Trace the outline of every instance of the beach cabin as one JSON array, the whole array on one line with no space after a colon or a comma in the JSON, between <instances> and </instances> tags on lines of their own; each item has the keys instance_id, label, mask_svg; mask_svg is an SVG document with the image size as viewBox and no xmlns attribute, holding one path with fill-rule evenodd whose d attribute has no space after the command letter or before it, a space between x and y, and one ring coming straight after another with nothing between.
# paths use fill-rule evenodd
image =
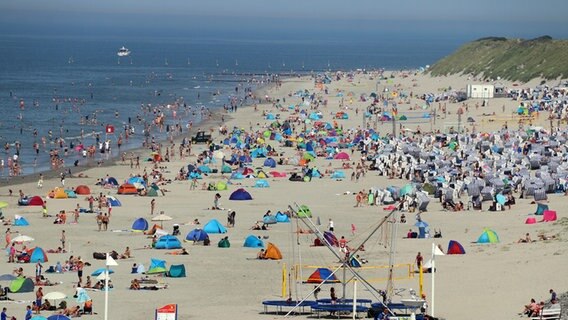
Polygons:
<instances>
[{"instance_id":1,"label":"beach cabin","mask_svg":"<svg viewBox=\"0 0 568 320\"><path fill-rule=\"evenodd\" d=\"M466 87L466 93L468 98L473 98L486 99L493 98L494 96L494 85L490 84L468 84Z\"/></svg>"}]
</instances>

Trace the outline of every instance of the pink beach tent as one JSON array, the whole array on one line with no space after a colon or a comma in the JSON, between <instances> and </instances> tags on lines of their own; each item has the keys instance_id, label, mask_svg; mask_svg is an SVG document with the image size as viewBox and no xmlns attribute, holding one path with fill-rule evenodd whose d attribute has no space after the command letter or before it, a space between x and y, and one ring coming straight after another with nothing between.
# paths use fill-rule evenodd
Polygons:
<instances>
[{"instance_id":1,"label":"pink beach tent","mask_svg":"<svg viewBox=\"0 0 568 320\"><path fill-rule=\"evenodd\" d=\"M286 173L285 172L271 171L270 174L271 175L275 178L281 178L286 177Z\"/></svg>"},{"instance_id":2,"label":"pink beach tent","mask_svg":"<svg viewBox=\"0 0 568 320\"><path fill-rule=\"evenodd\" d=\"M556 211L552 210L545 210L543 214L543 222L547 222L556 221L557 219L557 215Z\"/></svg>"},{"instance_id":3,"label":"pink beach tent","mask_svg":"<svg viewBox=\"0 0 568 320\"><path fill-rule=\"evenodd\" d=\"M525 222L525 224L535 224L537 223L536 218L532 217L528 217Z\"/></svg>"},{"instance_id":4,"label":"pink beach tent","mask_svg":"<svg viewBox=\"0 0 568 320\"><path fill-rule=\"evenodd\" d=\"M340 160L348 160L346 161L350 160L350 155L345 152L341 152L339 153L333 157L335 158L333 159Z\"/></svg>"}]
</instances>

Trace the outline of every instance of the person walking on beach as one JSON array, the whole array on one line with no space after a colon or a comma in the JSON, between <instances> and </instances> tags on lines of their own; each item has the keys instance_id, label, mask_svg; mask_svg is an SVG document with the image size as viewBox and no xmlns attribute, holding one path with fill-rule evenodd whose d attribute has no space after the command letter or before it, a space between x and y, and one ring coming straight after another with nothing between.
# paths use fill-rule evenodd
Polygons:
<instances>
[{"instance_id":1,"label":"person walking on beach","mask_svg":"<svg viewBox=\"0 0 568 320\"><path fill-rule=\"evenodd\" d=\"M334 231L334 223L332 219L330 217L329 219L328 226L328 230L333 233Z\"/></svg>"},{"instance_id":2,"label":"person walking on beach","mask_svg":"<svg viewBox=\"0 0 568 320\"><path fill-rule=\"evenodd\" d=\"M422 258L421 252L418 252L418 253L415 260L416 265L419 271L422 266L423 260L423 256Z\"/></svg>"},{"instance_id":3,"label":"person walking on beach","mask_svg":"<svg viewBox=\"0 0 568 320\"><path fill-rule=\"evenodd\" d=\"M43 180L43 174L41 174L39 175L39 179L37 185L37 186L39 189L43 188L44 181Z\"/></svg>"},{"instance_id":4,"label":"person walking on beach","mask_svg":"<svg viewBox=\"0 0 568 320\"><path fill-rule=\"evenodd\" d=\"M63 172L61 172L60 176L61 184L64 188L65 185L65 173Z\"/></svg>"},{"instance_id":5,"label":"person walking on beach","mask_svg":"<svg viewBox=\"0 0 568 320\"><path fill-rule=\"evenodd\" d=\"M80 206L78 203L74 211L74 223L78 224L78 222L80 214Z\"/></svg>"},{"instance_id":6,"label":"person walking on beach","mask_svg":"<svg viewBox=\"0 0 568 320\"><path fill-rule=\"evenodd\" d=\"M61 240L60 238L61 243L61 247L64 251L65 250L65 246L66 238L65 230L62 230L61 235Z\"/></svg>"},{"instance_id":7,"label":"person walking on beach","mask_svg":"<svg viewBox=\"0 0 568 320\"><path fill-rule=\"evenodd\" d=\"M107 215L108 214L104 214L102 218L102 220L103 230L106 231L108 230L109 218Z\"/></svg>"},{"instance_id":8,"label":"person walking on beach","mask_svg":"<svg viewBox=\"0 0 568 320\"><path fill-rule=\"evenodd\" d=\"M31 320L32 318L32 309L30 305L29 304L26 308L25 320ZM34 303L35 305L35 302ZM37 307L36 308L37 310Z\"/></svg>"},{"instance_id":9,"label":"person walking on beach","mask_svg":"<svg viewBox=\"0 0 568 320\"><path fill-rule=\"evenodd\" d=\"M42 305L42 299L44 295L42 289L41 285L36 292L36 301L35 299L36 305L36 314L40 314L40 310Z\"/></svg>"},{"instance_id":10,"label":"person walking on beach","mask_svg":"<svg viewBox=\"0 0 568 320\"><path fill-rule=\"evenodd\" d=\"M222 196L218 193L216 193L214 197L214 201L213 208L211 209L216 210L220 210L222 209L218 206L220 205L219 201L221 197Z\"/></svg>"},{"instance_id":11,"label":"person walking on beach","mask_svg":"<svg viewBox=\"0 0 568 320\"><path fill-rule=\"evenodd\" d=\"M96 221L98 226L98 231L100 232L102 229L102 223L103 219L102 212L99 212L96 217Z\"/></svg>"},{"instance_id":12,"label":"person walking on beach","mask_svg":"<svg viewBox=\"0 0 568 320\"><path fill-rule=\"evenodd\" d=\"M42 274L42 270L43 268L42 264L38 261L35 266L35 270L36 284L38 284L40 282Z\"/></svg>"},{"instance_id":13,"label":"person walking on beach","mask_svg":"<svg viewBox=\"0 0 568 320\"><path fill-rule=\"evenodd\" d=\"M83 271L84 265L83 261L79 258L77 264L77 269L78 283L78 287L81 287L82 281Z\"/></svg>"},{"instance_id":14,"label":"person walking on beach","mask_svg":"<svg viewBox=\"0 0 568 320\"><path fill-rule=\"evenodd\" d=\"M88 199L89 205L89 209L91 213L93 212L94 208L94 202L95 200L93 196L91 195Z\"/></svg>"},{"instance_id":15,"label":"person walking on beach","mask_svg":"<svg viewBox=\"0 0 568 320\"><path fill-rule=\"evenodd\" d=\"M109 201L107 201L107 207L108 211L107 211L109 218L111 215L112 207L112 203Z\"/></svg>"},{"instance_id":16,"label":"person walking on beach","mask_svg":"<svg viewBox=\"0 0 568 320\"><path fill-rule=\"evenodd\" d=\"M150 202L150 207L151 215L153 215L155 210L155 206L156 202L155 199L152 199Z\"/></svg>"},{"instance_id":17,"label":"person walking on beach","mask_svg":"<svg viewBox=\"0 0 568 320\"><path fill-rule=\"evenodd\" d=\"M5 241L6 243L5 248L8 248L10 246L11 242L11 229L9 228L7 228L5 234Z\"/></svg>"}]
</instances>

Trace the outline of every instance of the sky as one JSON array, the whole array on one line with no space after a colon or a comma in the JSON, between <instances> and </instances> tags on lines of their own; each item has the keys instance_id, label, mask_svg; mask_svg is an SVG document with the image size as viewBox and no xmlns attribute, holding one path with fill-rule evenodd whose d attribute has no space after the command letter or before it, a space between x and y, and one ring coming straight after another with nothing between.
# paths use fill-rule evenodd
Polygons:
<instances>
[{"instance_id":1,"label":"sky","mask_svg":"<svg viewBox=\"0 0 568 320\"><path fill-rule=\"evenodd\" d=\"M527 38L549 35L555 38L568 38L568 1L564 0L389 0L210 0L51 0L47 1L29 0L2 0L0 4L0 35L35 35L133 37L155 36L170 37L223 37L241 39L260 37L283 39L292 38L310 39L311 37L372 39L386 35L416 37L427 36L478 38L488 36L501 36Z\"/></svg>"}]
</instances>

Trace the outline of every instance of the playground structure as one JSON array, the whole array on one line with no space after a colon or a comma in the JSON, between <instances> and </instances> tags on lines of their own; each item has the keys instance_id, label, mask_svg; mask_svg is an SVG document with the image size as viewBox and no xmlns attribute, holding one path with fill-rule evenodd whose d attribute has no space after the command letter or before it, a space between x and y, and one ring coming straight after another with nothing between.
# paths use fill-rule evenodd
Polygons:
<instances>
[{"instance_id":1,"label":"playground structure","mask_svg":"<svg viewBox=\"0 0 568 320\"><path fill-rule=\"evenodd\" d=\"M389 280L390 265L386 265L378 266L364 265L359 267L354 267L361 276L365 278L367 282L372 283L388 282ZM296 265L292 267L292 275L296 281L302 281L304 284L309 279L305 276L310 274L317 269L322 268L327 268L333 270L342 266L338 265L323 266L305 265ZM415 275L413 264L396 264L392 266L392 280L404 280L413 279ZM354 281L355 276L351 276L345 279L346 284ZM300 277L304 274L304 278ZM336 276L341 277L341 274Z\"/></svg>"},{"instance_id":2,"label":"playground structure","mask_svg":"<svg viewBox=\"0 0 568 320\"><path fill-rule=\"evenodd\" d=\"M363 285L367 292L382 304L383 297L387 297L389 301L393 290L393 280L395 276L394 267L394 261L392 257L394 250L394 242L391 243L391 259L388 266L387 287L386 291L379 290L361 274L364 270L373 270L374 268L363 269L362 265L356 266L352 266L351 260L357 257L357 253L362 249L364 244L386 223L396 222L395 210L393 210L377 223L377 224L369 234L354 251L350 252L348 256L342 255L326 241L324 241L326 246L335 258L337 258L340 264L329 269L323 273L314 289L301 299L293 300L291 291L287 301L293 301L294 303L290 305L291 309L286 314L287 317L296 312L311 297L325 284L330 280L334 279L333 282L337 282L342 288L338 293L338 300L336 304L327 304L322 301L316 301L317 305L312 305L311 309L316 311L320 310L333 312L337 311L346 312L351 312L354 316L358 313L367 311L370 306L361 306L357 301L357 283ZM301 222L315 234L322 239L325 238L323 234L309 217L299 214L300 206L295 203L295 207L289 206L290 210L297 219L297 222ZM303 282L302 271L302 267L298 266L290 269L293 273L289 274L289 279L295 278L302 281L295 282ZM346 290L349 282L353 282L353 299L346 298ZM283 286L282 290L283 296L286 292L285 286L286 280L286 271L283 267L283 276L282 280ZM393 239L396 238L396 227L392 229L393 233ZM390 313L394 315L387 305L383 305ZM319 268L315 266L306 266L316 269ZM346 276L349 271L349 278ZM339 307L341 310L334 310Z\"/></svg>"}]
</instances>

